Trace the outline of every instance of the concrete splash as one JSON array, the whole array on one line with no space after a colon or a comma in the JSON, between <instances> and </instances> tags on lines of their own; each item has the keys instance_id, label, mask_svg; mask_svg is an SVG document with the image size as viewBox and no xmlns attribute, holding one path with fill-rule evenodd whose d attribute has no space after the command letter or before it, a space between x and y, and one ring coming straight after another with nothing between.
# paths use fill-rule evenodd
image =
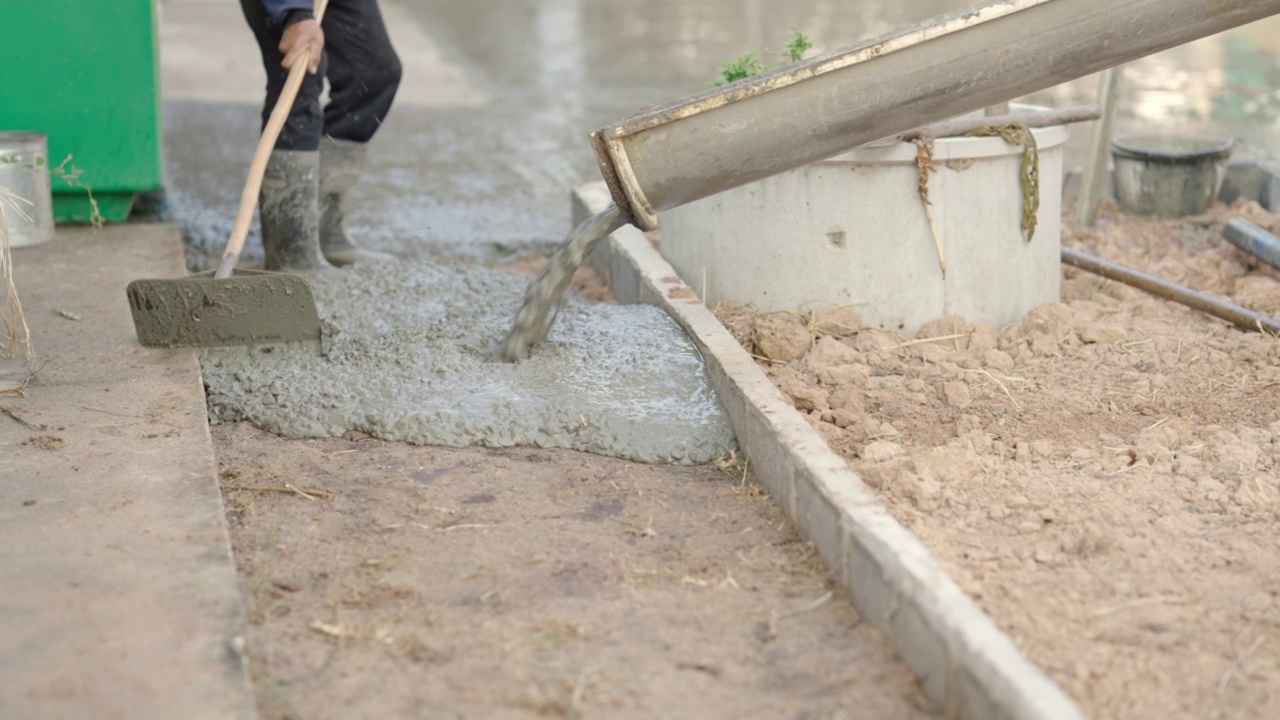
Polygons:
<instances>
[{"instance_id":1,"label":"concrete splash","mask_svg":"<svg viewBox=\"0 0 1280 720\"><path fill-rule=\"evenodd\" d=\"M362 265L314 279L313 288L322 319L331 327L321 352L308 343L210 349L201 352L212 423L245 420L284 437L336 437L354 429L382 439L427 445L503 447L521 445L568 448L646 462L706 463L734 448L733 431L711 387L696 347L658 307L591 304L571 296L561 308L551 335L522 363L505 363L494 356L529 281L526 276L474 266L402 262Z\"/></svg>"}]
</instances>

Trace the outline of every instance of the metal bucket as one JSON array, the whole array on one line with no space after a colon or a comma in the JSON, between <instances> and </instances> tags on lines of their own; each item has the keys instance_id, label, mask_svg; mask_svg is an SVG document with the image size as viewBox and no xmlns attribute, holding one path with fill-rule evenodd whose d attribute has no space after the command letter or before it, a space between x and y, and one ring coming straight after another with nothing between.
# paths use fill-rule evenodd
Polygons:
<instances>
[{"instance_id":1,"label":"metal bucket","mask_svg":"<svg viewBox=\"0 0 1280 720\"><path fill-rule=\"evenodd\" d=\"M1202 214L1210 209L1221 188L1234 142L1231 137L1184 135L1135 135L1113 139L1112 151L1115 168L1116 195L1125 211L1141 215L1170 218Z\"/></svg>"},{"instance_id":2,"label":"metal bucket","mask_svg":"<svg viewBox=\"0 0 1280 720\"><path fill-rule=\"evenodd\" d=\"M51 240L54 234L51 190L46 135L32 132L9 131L0 133L0 192L0 203L3 207L9 231L10 247L17 247L42 243Z\"/></svg>"}]
</instances>

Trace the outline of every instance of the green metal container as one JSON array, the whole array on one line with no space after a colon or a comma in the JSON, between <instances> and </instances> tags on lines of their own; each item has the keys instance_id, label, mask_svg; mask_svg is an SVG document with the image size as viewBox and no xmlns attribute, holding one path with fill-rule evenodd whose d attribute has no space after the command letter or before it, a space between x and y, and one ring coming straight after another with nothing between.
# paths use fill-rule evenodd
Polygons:
<instances>
[{"instance_id":1,"label":"green metal container","mask_svg":"<svg viewBox=\"0 0 1280 720\"><path fill-rule=\"evenodd\" d=\"M153 0L1 0L0 23L6 29L0 47L0 66L11 70L0 75L0 130L39 132L47 136L53 196L55 222L89 222L97 212L105 222L126 220L137 194L162 189L162 138L157 11Z\"/></svg>"}]
</instances>

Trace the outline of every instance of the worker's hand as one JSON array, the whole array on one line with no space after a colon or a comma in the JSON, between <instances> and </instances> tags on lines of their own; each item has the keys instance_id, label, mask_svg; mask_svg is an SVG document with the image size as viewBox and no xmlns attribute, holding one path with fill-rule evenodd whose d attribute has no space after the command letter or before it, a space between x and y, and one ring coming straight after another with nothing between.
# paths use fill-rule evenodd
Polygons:
<instances>
[{"instance_id":1,"label":"worker's hand","mask_svg":"<svg viewBox=\"0 0 1280 720\"><path fill-rule=\"evenodd\" d=\"M324 45L324 34L318 22L313 19L308 19L294 23L285 29L278 49L285 55L281 64L285 69L290 69L309 47L311 51L308 70L312 74L318 72L322 58L322 53Z\"/></svg>"}]
</instances>

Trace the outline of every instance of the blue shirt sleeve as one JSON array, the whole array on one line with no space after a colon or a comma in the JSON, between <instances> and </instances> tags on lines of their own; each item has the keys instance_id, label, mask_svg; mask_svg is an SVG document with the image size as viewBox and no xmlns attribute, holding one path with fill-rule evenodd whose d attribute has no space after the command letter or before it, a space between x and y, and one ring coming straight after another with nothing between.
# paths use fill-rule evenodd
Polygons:
<instances>
[{"instance_id":1,"label":"blue shirt sleeve","mask_svg":"<svg viewBox=\"0 0 1280 720\"><path fill-rule=\"evenodd\" d=\"M286 16L290 11L297 10L314 10L314 5L313 0L262 0L270 22L274 26L279 27L284 21Z\"/></svg>"}]
</instances>

